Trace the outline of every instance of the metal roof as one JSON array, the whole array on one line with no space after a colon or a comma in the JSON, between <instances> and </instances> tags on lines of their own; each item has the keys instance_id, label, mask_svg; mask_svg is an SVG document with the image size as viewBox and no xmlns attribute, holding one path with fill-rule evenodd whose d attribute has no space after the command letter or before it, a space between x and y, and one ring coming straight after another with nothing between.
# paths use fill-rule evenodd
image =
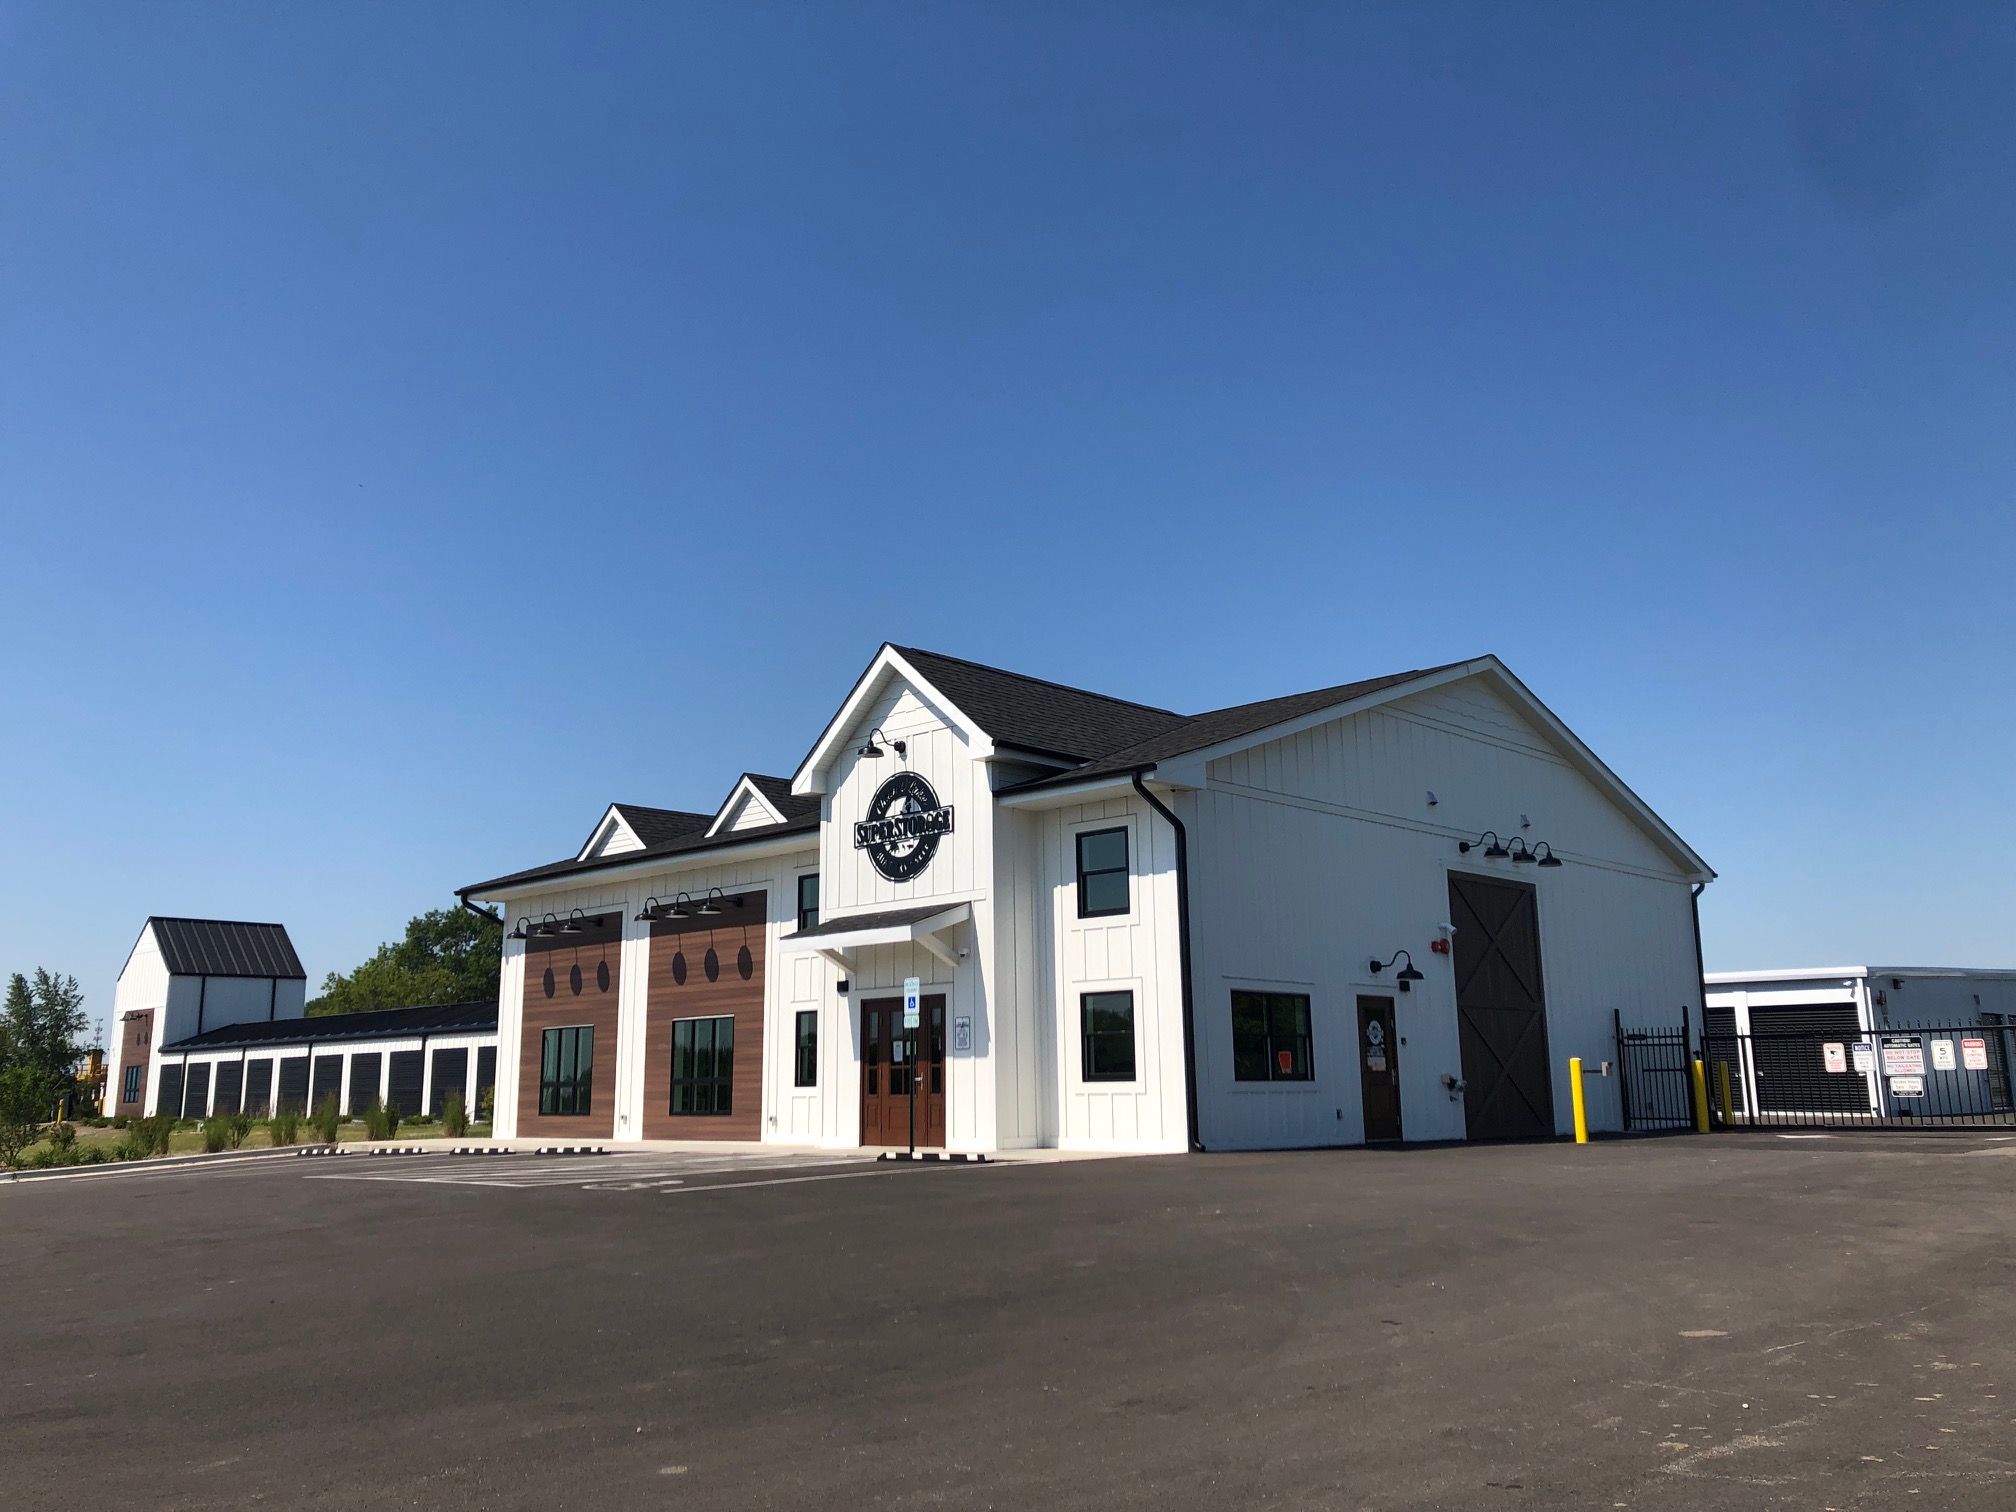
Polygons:
<instances>
[{"instance_id":1,"label":"metal roof","mask_svg":"<svg viewBox=\"0 0 2016 1512\"><path fill-rule=\"evenodd\" d=\"M254 977L305 980L305 972L284 926L276 924L153 916L148 922L171 975Z\"/></svg>"},{"instance_id":2,"label":"metal roof","mask_svg":"<svg viewBox=\"0 0 2016 1512\"><path fill-rule=\"evenodd\" d=\"M350 1042L362 1039L408 1038L425 1033L462 1032L493 1032L498 1028L499 1008L495 1000L343 1013L227 1025L162 1047L164 1053L231 1048Z\"/></svg>"}]
</instances>

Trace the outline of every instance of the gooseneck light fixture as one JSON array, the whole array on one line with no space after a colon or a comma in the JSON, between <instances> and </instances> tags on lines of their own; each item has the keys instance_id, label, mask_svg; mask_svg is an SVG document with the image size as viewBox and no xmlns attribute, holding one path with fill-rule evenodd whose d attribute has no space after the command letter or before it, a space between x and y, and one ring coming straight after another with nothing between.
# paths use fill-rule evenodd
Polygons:
<instances>
[{"instance_id":1,"label":"gooseneck light fixture","mask_svg":"<svg viewBox=\"0 0 2016 1512\"><path fill-rule=\"evenodd\" d=\"M639 912L634 918L634 922L654 922L658 917L662 906L656 896L648 896L644 902Z\"/></svg>"},{"instance_id":2,"label":"gooseneck light fixture","mask_svg":"<svg viewBox=\"0 0 2016 1512\"><path fill-rule=\"evenodd\" d=\"M880 759L885 753L877 738L888 740L887 735L878 727L871 728L865 744L857 749L857 755L865 758ZM907 753L907 743L901 739L888 742L899 757Z\"/></svg>"},{"instance_id":3,"label":"gooseneck light fixture","mask_svg":"<svg viewBox=\"0 0 2016 1512\"><path fill-rule=\"evenodd\" d=\"M1483 853L1485 859L1503 859L1512 855L1493 830L1487 830L1476 840L1459 841L1459 853L1467 855L1472 849L1481 845L1485 846Z\"/></svg>"},{"instance_id":4,"label":"gooseneck light fixture","mask_svg":"<svg viewBox=\"0 0 2016 1512\"><path fill-rule=\"evenodd\" d=\"M570 913L569 918L561 925L559 933L569 935L577 935L584 932L586 921L585 915L581 909L575 908Z\"/></svg>"},{"instance_id":5,"label":"gooseneck light fixture","mask_svg":"<svg viewBox=\"0 0 2016 1512\"><path fill-rule=\"evenodd\" d=\"M1408 950L1402 949L1395 952L1390 960L1382 962L1375 958L1369 962L1369 971L1376 976L1405 957L1407 963L1396 975L1395 980L1400 992L1409 992L1413 982L1425 980L1425 976L1412 963L1411 954Z\"/></svg>"},{"instance_id":6,"label":"gooseneck light fixture","mask_svg":"<svg viewBox=\"0 0 2016 1512\"><path fill-rule=\"evenodd\" d=\"M1511 859L1514 864L1529 864L1536 861L1537 857L1521 837L1514 837L1511 843L1512 847Z\"/></svg>"},{"instance_id":7,"label":"gooseneck light fixture","mask_svg":"<svg viewBox=\"0 0 2016 1512\"><path fill-rule=\"evenodd\" d=\"M522 941L528 938L528 934L531 922L527 916L521 916L517 921L516 925L507 937L516 940Z\"/></svg>"},{"instance_id":8,"label":"gooseneck light fixture","mask_svg":"<svg viewBox=\"0 0 2016 1512\"><path fill-rule=\"evenodd\" d=\"M560 932L560 925L556 914L549 912L543 916L541 921L531 931L533 935L540 937L550 937Z\"/></svg>"},{"instance_id":9,"label":"gooseneck light fixture","mask_svg":"<svg viewBox=\"0 0 2016 1512\"><path fill-rule=\"evenodd\" d=\"M1564 863L1552 852L1551 845L1543 840L1535 845L1534 850L1538 865L1542 868L1560 868ZM1544 855L1537 854L1544 851Z\"/></svg>"}]
</instances>

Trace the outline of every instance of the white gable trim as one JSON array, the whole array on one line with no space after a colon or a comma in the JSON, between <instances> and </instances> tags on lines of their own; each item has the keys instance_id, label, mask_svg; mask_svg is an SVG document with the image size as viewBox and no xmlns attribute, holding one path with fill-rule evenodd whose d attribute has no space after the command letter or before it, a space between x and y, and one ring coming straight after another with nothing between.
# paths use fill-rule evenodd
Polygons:
<instances>
[{"instance_id":1,"label":"white gable trim","mask_svg":"<svg viewBox=\"0 0 2016 1512\"><path fill-rule=\"evenodd\" d=\"M920 694L966 737L975 759L986 760L994 755L993 740L915 669L891 646L885 642L794 774L791 791L800 797L825 794L830 770L841 754L844 743L867 710L892 682L902 681Z\"/></svg>"},{"instance_id":2,"label":"white gable trim","mask_svg":"<svg viewBox=\"0 0 2016 1512\"><path fill-rule=\"evenodd\" d=\"M771 803L745 774L730 792L705 834L711 839L728 825L745 803L753 803L768 816L768 823L779 824L785 822L785 816Z\"/></svg>"},{"instance_id":3,"label":"white gable trim","mask_svg":"<svg viewBox=\"0 0 2016 1512\"><path fill-rule=\"evenodd\" d=\"M584 861L599 855L619 854L644 849L644 843L627 822L617 805L611 804L576 857L575 861Z\"/></svg>"},{"instance_id":4,"label":"white gable trim","mask_svg":"<svg viewBox=\"0 0 2016 1512\"><path fill-rule=\"evenodd\" d=\"M1406 682L1157 763L1154 768L1157 782L1174 787L1203 788L1210 761L1474 676L1487 682L1542 732L1568 762L1690 873L1690 880L1706 883L1716 875L1704 860L1493 655L1452 666Z\"/></svg>"}]
</instances>

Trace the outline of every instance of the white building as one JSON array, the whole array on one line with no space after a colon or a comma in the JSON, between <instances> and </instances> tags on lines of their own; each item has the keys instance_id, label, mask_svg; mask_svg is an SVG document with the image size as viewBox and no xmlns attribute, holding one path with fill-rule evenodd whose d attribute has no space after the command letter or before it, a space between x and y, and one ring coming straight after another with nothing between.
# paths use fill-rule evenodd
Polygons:
<instances>
[{"instance_id":1,"label":"white building","mask_svg":"<svg viewBox=\"0 0 2016 1512\"><path fill-rule=\"evenodd\" d=\"M333 1095L344 1113L360 1114L376 1099L410 1113L439 1114L450 1091L461 1091L473 1117L496 1077L497 1010L494 1002L450 1004L314 1017L305 1015L305 974L283 925L154 917L144 927L115 988L115 1025L107 1084L108 1115L135 1117L161 1113L196 1118L229 1112L307 1111Z\"/></svg>"},{"instance_id":2,"label":"white building","mask_svg":"<svg viewBox=\"0 0 2016 1512\"><path fill-rule=\"evenodd\" d=\"M903 1144L911 1131L913 1053L917 1143L971 1152L1039 1146L1156 1151L1548 1135L1570 1128L1567 1057L1611 1058L1613 1018L1675 1024L1702 1006L1693 896L1713 872L1494 657L1186 716L913 649L883 646L790 779L743 775L713 813L610 806L575 856L463 889L504 906L510 923L500 997L497 1133L524 1137L727 1138L843 1147ZM916 979L920 1028L905 1034L903 987ZM1595 1126L1617 1127L1616 1101L1595 1097Z\"/></svg>"}]
</instances>

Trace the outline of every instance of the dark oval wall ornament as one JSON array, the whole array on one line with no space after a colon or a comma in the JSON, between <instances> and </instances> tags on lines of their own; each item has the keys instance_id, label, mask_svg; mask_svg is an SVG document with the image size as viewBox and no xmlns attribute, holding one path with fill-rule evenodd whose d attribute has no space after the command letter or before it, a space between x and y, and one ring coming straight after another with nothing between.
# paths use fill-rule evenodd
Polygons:
<instances>
[{"instance_id":1,"label":"dark oval wall ornament","mask_svg":"<svg viewBox=\"0 0 2016 1512\"><path fill-rule=\"evenodd\" d=\"M573 995L577 996L581 993L583 984L583 976L579 965L575 964L570 968L569 979L570 990Z\"/></svg>"},{"instance_id":2,"label":"dark oval wall ornament","mask_svg":"<svg viewBox=\"0 0 2016 1512\"><path fill-rule=\"evenodd\" d=\"M739 949L737 960L737 970L742 980L747 981L753 977L753 957L749 948L745 945Z\"/></svg>"},{"instance_id":3,"label":"dark oval wall ornament","mask_svg":"<svg viewBox=\"0 0 2016 1512\"><path fill-rule=\"evenodd\" d=\"M675 985L683 986L687 978L687 967L685 958L682 950L676 951L672 959L671 968Z\"/></svg>"},{"instance_id":4,"label":"dark oval wall ornament","mask_svg":"<svg viewBox=\"0 0 2016 1512\"><path fill-rule=\"evenodd\" d=\"M719 960L715 950L711 945L704 954L703 964L706 976L709 982L717 982L719 975Z\"/></svg>"},{"instance_id":5,"label":"dark oval wall ornament","mask_svg":"<svg viewBox=\"0 0 2016 1512\"><path fill-rule=\"evenodd\" d=\"M596 979L598 990L605 993L609 990L610 980L610 973L607 961L598 962L596 973Z\"/></svg>"},{"instance_id":6,"label":"dark oval wall ornament","mask_svg":"<svg viewBox=\"0 0 2016 1512\"><path fill-rule=\"evenodd\" d=\"M868 802L867 817L854 825L854 848L865 851L877 872L890 881L911 881L929 866L943 837L953 832L953 808L941 804L929 782L916 772L900 772L881 784Z\"/></svg>"},{"instance_id":7,"label":"dark oval wall ornament","mask_svg":"<svg viewBox=\"0 0 2016 1512\"><path fill-rule=\"evenodd\" d=\"M556 987L555 974L550 966L544 970L543 983L544 994L547 998L551 998L555 995Z\"/></svg>"}]
</instances>

